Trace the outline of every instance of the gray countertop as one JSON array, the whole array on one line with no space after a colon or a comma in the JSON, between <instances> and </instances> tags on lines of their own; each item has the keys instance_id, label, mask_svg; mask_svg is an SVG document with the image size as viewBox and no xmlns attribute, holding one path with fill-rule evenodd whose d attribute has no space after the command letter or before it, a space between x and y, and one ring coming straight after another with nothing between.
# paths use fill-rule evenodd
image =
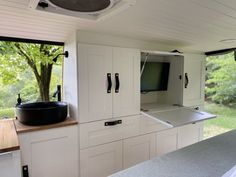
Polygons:
<instances>
[{"instance_id":1,"label":"gray countertop","mask_svg":"<svg viewBox=\"0 0 236 177\"><path fill-rule=\"evenodd\" d=\"M157 157L122 171L112 175L109 177L220 177L236 165L236 129L227 133L208 139L184 148L168 154L163 156Z\"/></svg>"}]
</instances>

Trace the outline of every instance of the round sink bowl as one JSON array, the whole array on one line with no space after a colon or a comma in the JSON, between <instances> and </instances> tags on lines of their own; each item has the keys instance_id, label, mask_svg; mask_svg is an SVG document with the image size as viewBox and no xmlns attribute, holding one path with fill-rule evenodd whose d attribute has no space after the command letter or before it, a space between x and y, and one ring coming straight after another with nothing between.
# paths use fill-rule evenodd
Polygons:
<instances>
[{"instance_id":1,"label":"round sink bowl","mask_svg":"<svg viewBox=\"0 0 236 177\"><path fill-rule=\"evenodd\" d=\"M67 116L67 103L63 102L37 102L33 103L29 103L18 105L15 109L16 114L16 118L22 123L28 125L46 125L61 122L65 120Z\"/></svg>"}]
</instances>

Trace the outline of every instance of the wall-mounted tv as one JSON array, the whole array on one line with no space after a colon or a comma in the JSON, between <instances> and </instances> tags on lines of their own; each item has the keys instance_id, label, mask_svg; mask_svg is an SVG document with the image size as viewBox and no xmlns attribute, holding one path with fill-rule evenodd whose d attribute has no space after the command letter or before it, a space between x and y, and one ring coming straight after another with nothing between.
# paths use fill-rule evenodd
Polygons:
<instances>
[{"instance_id":1,"label":"wall-mounted tv","mask_svg":"<svg viewBox=\"0 0 236 177\"><path fill-rule=\"evenodd\" d=\"M141 91L142 93L154 91L166 91L168 87L168 81L169 75L170 63L166 62L161 62L147 61L145 64L142 75L141 76ZM141 62L141 68L143 67L144 63L145 62Z\"/></svg>"}]
</instances>

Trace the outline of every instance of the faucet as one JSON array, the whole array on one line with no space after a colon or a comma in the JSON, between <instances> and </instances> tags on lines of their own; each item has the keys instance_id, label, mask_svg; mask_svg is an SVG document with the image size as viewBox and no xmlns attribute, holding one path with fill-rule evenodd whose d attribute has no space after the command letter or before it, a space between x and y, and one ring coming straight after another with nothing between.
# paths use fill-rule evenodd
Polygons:
<instances>
[{"instance_id":1,"label":"faucet","mask_svg":"<svg viewBox=\"0 0 236 177\"><path fill-rule=\"evenodd\" d=\"M57 100L60 101L61 101L61 85L57 85L57 90L54 92L53 97L55 98L57 95Z\"/></svg>"},{"instance_id":2,"label":"faucet","mask_svg":"<svg viewBox=\"0 0 236 177\"><path fill-rule=\"evenodd\" d=\"M20 92L18 95L16 106L16 107L20 105L21 105L22 101L20 96Z\"/></svg>"}]
</instances>

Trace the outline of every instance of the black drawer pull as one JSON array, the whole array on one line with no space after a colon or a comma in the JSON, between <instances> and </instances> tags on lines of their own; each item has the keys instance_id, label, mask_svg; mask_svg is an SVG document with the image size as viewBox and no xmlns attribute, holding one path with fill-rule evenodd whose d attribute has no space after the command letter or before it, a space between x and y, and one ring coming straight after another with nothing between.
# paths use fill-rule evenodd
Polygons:
<instances>
[{"instance_id":1,"label":"black drawer pull","mask_svg":"<svg viewBox=\"0 0 236 177\"><path fill-rule=\"evenodd\" d=\"M120 124L122 124L122 120L117 120L113 121L105 122L105 124L103 125L108 126L114 126Z\"/></svg>"},{"instance_id":2,"label":"black drawer pull","mask_svg":"<svg viewBox=\"0 0 236 177\"><path fill-rule=\"evenodd\" d=\"M111 77L111 73L107 73L107 83L108 81L107 93L111 93L112 84Z\"/></svg>"},{"instance_id":3,"label":"black drawer pull","mask_svg":"<svg viewBox=\"0 0 236 177\"><path fill-rule=\"evenodd\" d=\"M115 78L116 84L115 89L115 93L119 93L120 84L119 77L119 73L115 73Z\"/></svg>"}]
</instances>

